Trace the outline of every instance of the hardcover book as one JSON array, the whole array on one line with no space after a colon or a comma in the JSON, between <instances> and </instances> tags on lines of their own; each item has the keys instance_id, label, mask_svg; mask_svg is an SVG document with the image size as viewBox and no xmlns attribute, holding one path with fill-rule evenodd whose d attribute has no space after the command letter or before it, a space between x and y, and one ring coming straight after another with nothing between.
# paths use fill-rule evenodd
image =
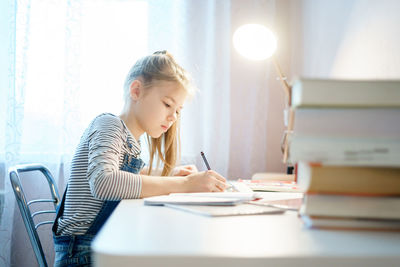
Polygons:
<instances>
[{"instance_id":1,"label":"hardcover book","mask_svg":"<svg viewBox=\"0 0 400 267\"><path fill-rule=\"evenodd\" d=\"M400 220L400 197L365 196L332 195L314 194L305 194L302 205L300 209L300 215L315 216L345 217L350 218L388 219Z\"/></svg>"},{"instance_id":2,"label":"hardcover book","mask_svg":"<svg viewBox=\"0 0 400 267\"><path fill-rule=\"evenodd\" d=\"M400 168L368 167L344 166L327 166L316 163L311 163L300 161L298 165L297 181L299 188L306 192L313 193L340 194L378 195L396 195L400 196Z\"/></svg>"},{"instance_id":3,"label":"hardcover book","mask_svg":"<svg viewBox=\"0 0 400 267\"><path fill-rule=\"evenodd\" d=\"M351 230L377 230L396 231L400 231L400 220L385 220L373 219L351 218L346 218L323 216L307 216L305 215L300 217L305 225L310 228L330 229Z\"/></svg>"},{"instance_id":4,"label":"hardcover book","mask_svg":"<svg viewBox=\"0 0 400 267\"><path fill-rule=\"evenodd\" d=\"M293 108L298 107L400 107L400 81L396 80L343 80L321 79L309 79L304 78L296 80L292 87L292 101L291 105Z\"/></svg>"},{"instance_id":5,"label":"hardcover book","mask_svg":"<svg viewBox=\"0 0 400 267\"><path fill-rule=\"evenodd\" d=\"M338 137L343 136L347 137L370 138L391 138L400 137L400 108L299 108L295 110L294 131L294 135L303 136L327 136Z\"/></svg>"},{"instance_id":6,"label":"hardcover book","mask_svg":"<svg viewBox=\"0 0 400 267\"><path fill-rule=\"evenodd\" d=\"M293 135L290 140L289 152L290 162L295 163L301 161L316 162L326 165L363 166L373 166L396 167L400 167L400 138L367 138L345 137L317 136L319 137Z\"/></svg>"}]
</instances>

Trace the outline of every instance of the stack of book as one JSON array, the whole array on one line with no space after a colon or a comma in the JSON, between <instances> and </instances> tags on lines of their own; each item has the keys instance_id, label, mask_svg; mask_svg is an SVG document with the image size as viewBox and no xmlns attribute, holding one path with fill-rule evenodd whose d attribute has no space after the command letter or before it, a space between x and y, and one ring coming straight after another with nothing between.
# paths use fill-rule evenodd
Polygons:
<instances>
[{"instance_id":1,"label":"stack of book","mask_svg":"<svg viewBox=\"0 0 400 267\"><path fill-rule=\"evenodd\" d=\"M347 228L400 230L400 81L359 81L300 79L292 86L292 107L294 111L294 125L289 147L289 161L297 164L297 181L299 186L306 192L299 214L307 226L319 228Z\"/></svg>"}]
</instances>

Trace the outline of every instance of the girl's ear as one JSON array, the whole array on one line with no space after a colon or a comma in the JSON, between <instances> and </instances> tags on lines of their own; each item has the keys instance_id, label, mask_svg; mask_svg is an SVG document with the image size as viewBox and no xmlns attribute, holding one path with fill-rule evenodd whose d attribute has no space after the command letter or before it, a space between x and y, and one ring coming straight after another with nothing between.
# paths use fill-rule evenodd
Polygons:
<instances>
[{"instance_id":1,"label":"girl's ear","mask_svg":"<svg viewBox=\"0 0 400 267\"><path fill-rule=\"evenodd\" d=\"M141 82L139 80L135 80L131 83L130 90L130 96L132 100L138 100L141 94L142 86Z\"/></svg>"}]
</instances>

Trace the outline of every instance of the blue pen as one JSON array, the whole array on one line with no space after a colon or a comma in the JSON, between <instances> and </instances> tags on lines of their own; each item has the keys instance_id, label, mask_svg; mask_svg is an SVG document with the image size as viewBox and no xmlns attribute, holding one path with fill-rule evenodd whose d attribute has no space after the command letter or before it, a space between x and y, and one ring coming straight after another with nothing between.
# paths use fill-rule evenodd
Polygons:
<instances>
[{"instance_id":1,"label":"blue pen","mask_svg":"<svg viewBox=\"0 0 400 267\"><path fill-rule=\"evenodd\" d=\"M201 155L206 166L208 170L211 170L210 166L205 156L204 152L201 151ZM227 181L227 183L231 186L226 189L228 191L238 191L231 183Z\"/></svg>"}]
</instances>

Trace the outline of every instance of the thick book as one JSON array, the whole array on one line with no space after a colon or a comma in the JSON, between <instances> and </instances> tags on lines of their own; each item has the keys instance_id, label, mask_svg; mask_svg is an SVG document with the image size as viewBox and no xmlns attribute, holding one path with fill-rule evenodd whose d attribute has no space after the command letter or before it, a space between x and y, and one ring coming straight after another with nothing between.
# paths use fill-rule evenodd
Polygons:
<instances>
[{"instance_id":1,"label":"thick book","mask_svg":"<svg viewBox=\"0 0 400 267\"><path fill-rule=\"evenodd\" d=\"M292 94L291 106L295 108L298 107L400 107L400 80L345 80L323 79L309 79L303 78L295 81L292 87L291 96Z\"/></svg>"},{"instance_id":2,"label":"thick book","mask_svg":"<svg viewBox=\"0 0 400 267\"><path fill-rule=\"evenodd\" d=\"M295 163L300 161L317 162L326 165L365 166L400 167L400 137L392 138L366 138L348 137L314 136L300 136L295 134L290 137L289 156L290 162Z\"/></svg>"},{"instance_id":3,"label":"thick book","mask_svg":"<svg viewBox=\"0 0 400 267\"><path fill-rule=\"evenodd\" d=\"M338 194L380 195L400 195L400 168L368 167L344 166L327 166L316 163L312 163L300 161L298 164L297 173L298 180L297 181L299 188L306 192L311 193Z\"/></svg>"},{"instance_id":4,"label":"thick book","mask_svg":"<svg viewBox=\"0 0 400 267\"><path fill-rule=\"evenodd\" d=\"M299 108L295 110L295 117L293 130L295 135L304 136L335 136L368 138L391 138L400 136L400 108Z\"/></svg>"},{"instance_id":5,"label":"thick book","mask_svg":"<svg viewBox=\"0 0 400 267\"><path fill-rule=\"evenodd\" d=\"M381 219L387 219L400 220L400 197L365 196L334 195L314 194L305 194L302 205L300 209L300 215L313 216L322 216L339 217L358 218Z\"/></svg>"},{"instance_id":6,"label":"thick book","mask_svg":"<svg viewBox=\"0 0 400 267\"><path fill-rule=\"evenodd\" d=\"M350 230L372 230L395 231L400 231L400 220L385 220L373 219L351 218L330 217L326 216L308 216L304 215L300 217L304 223L306 227L312 228L327 229Z\"/></svg>"}]
</instances>

